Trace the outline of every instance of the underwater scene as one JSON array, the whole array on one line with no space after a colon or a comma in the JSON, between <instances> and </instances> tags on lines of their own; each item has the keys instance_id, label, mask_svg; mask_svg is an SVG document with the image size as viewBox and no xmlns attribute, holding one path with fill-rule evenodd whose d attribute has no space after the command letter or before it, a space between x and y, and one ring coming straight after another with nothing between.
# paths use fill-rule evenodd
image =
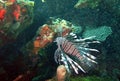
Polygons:
<instances>
[{"instance_id":1,"label":"underwater scene","mask_svg":"<svg viewBox=\"0 0 120 81\"><path fill-rule=\"evenodd\" d=\"M120 81L120 0L0 0L0 81Z\"/></svg>"}]
</instances>

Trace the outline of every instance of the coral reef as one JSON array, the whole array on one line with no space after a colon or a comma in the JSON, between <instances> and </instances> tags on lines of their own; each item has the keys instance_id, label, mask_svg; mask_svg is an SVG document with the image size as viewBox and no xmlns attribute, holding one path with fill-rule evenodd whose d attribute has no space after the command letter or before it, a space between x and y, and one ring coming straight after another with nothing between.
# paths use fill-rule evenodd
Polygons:
<instances>
[{"instance_id":1,"label":"coral reef","mask_svg":"<svg viewBox=\"0 0 120 81\"><path fill-rule=\"evenodd\" d=\"M0 32L1 30L0 35L1 33L3 37L7 37L7 38L11 37L10 38L15 40L19 34L20 33L28 27L29 27L33 20L33 4L32 6L31 2L34 3L32 0L29 4L25 1L19 2L15 0L11 1L13 0L6 0L8 1L4 1L0 3ZM1 37L3 42L5 40L8 41L8 40Z\"/></svg>"},{"instance_id":2,"label":"coral reef","mask_svg":"<svg viewBox=\"0 0 120 81\"><path fill-rule=\"evenodd\" d=\"M57 81L65 81L67 75L67 71L64 65L60 65L60 67L59 65L56 72L58 73L56 73Z\"/></svg>"},{"instance_id":3,"label":"coral reef","mask_svg":"<svg viewBox=\"0 0 120 81\"><path fill-rule=\"evenodd\" d=\"M34 42L34 46L35 54L37 54L38 50L41 48L45 47L47 44L52 42L53 40L54 34L55 34L50 28L48 25L43 25L40 29L40 30L37 37L35 38Z\"/></svg>"},{"instance_id":4,"label":"coral reef","mask_svg":"<svg viewBox=\"0 0 120 81\"><path fill-rule=\"evenodd\" d=\"M43 48L49 44L52 43L55 37L58 36L62 35L63 36L67 36L70 31L71 33L72 27L71 23L65 20L59 18L57 19L51 18L53 19L51 19L48 21L52 23L45 24L39 28L37 32L36 31L36 36L33 38L35 38L33 42L34 46L33 44L34 48L33 46L34 52L36 55L40 49Z\"/></svg>"},{"instance_id":5,"label":"coral reef","mask_svg":"<svg viewBox=\"0 0 120 81\"><path fill-rule=\"evenodd\" d=\"M46 62L48 60L47 57L48 56L47 53L44 52L44 51L49 49L45 49L52 45L54 44L52 43L56 37L61 36L59 35L66 36L69 34L67 33L73 32L77 34L81 33L81 36L86 37L87 37L87 34L91 36L95 36L98 38L94 40L96 40L105 41L106 39L112 32L110 27L104 26L94 29L96 28L94 28L88 27L90 28L85 28L87 29L83 31L82 26L76 26L71 23L70 22L63 19L57 18L58 19L54 18L50 18L50 20L48 20L47 24L45 24L38 29L38 31L37 31L35 36L32 41L28 43L26 48L23 50L28 49L29 51L29 53L37 55L42 55L40 56L44 57L44 61L42 61L43 63L42 66L40 62L38 65L40 65L40 68L44 66L45 63L44 62ZM34 78L32 79L34 80L38 79L38 80L42 77L43 77L45 76L40 74Z\"/></svg>"},{"instance_id":6,"label":"coral reef","mask_svg":"<svg viewBox=\"0 0 120 81\"><path fill-rule=\"evenodd\" d=\"M29 67L29 63L26 61L30 60L31 61L27 55L25 57L24 55L16 44L18 35L24 30L30 26L33 21L33 8L34 6L30 3L32 5L25 4L23 3L28 3L25 1L17 3L19 2L16 0L0 0L0 42L1 40L0 45L0 67L2 70L0 72L0 80L3 81L12 81L16 78L17 79L23 78L22 77L18 75L21 75L25 77L28 75L32 75L29 78L33 77L34 74L31 72L26 74L27 70L30 71L32 70L28 69ZM31 65L33 69L34 66L35 65ZM33 1L30 2L34 3ZM18 78L15 77L19 76L18 77ZM19 80L14 80L17 81ZM32 61L31 63L33 63Z\"/></svg>"},{"instance_id":7,"label":"coral reef","mask_svg":"<svg viewBox=\"0 0 120 81\"><path fill-rule=\"evenodd\" d=\"M35 0L35 5L33 1L25 0L0 0L0 81L11 81L16 80L31 81L44 81L48 79L53 77L54 78L47 81L56 81L56 77L54 77L56 72L57 64L55 64L53 57L54 51L56 50L56 46L54 42L53 41L57 36L61 35L60 31L62 31L62 35L65 36L71 31L75 33L79 36L84 38L90 35L96 34L96 36L97 36L95 40L99 40L102 42L98 45L93 45L93 47L101 49L100 50L100 55L98 55L98 64L99 66L94 70L96 71L90 71L89 73L85 74L81 73L80 75L74 75L74 74L70 77L71 81L119 81L120 79L120 58L120 50L119 52L120 44L120 23L119 25L120 17L120 10L119 3L120 5L120 0ZM47 37L46 31L40 36L43 25L46 23L48 27L54 34L49 35L50 39L49 41ZM43 38L43 35L48 41L42 40L44 44L40 47L39 43L40 45L41 40L38 41L39 37ZM46 22L49 18L50 17L55 17L55 19L51 19L50 21ZM33 12L33 6L34 8L34 15ZM34 23L33 21L33 16L34 18ZM65 29L64 31L61 29ZM31 26L32 21L33 23ZM50 33L52 32L47 32Z\"/></svg>"}]
</instances>

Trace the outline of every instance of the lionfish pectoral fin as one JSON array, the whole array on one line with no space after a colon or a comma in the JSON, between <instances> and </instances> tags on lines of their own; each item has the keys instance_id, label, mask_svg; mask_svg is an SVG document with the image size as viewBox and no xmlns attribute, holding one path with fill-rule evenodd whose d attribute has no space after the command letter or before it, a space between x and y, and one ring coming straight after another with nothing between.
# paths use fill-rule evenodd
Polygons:
<instances>
[{"instance_id":1,"label":"lionfish pectoral fin","mask_svg":"<svg viewBox=\"0 0 120 81\"><path fill-rule=\"evenodd\" d=\"M99 41L93 41L90 43L102 43Z\"/></svg>"},{"instance_id":2,"label":"lionfish pectoral fin","mask_svg":"<svg viewBox=\"0 0 120 81\"><path fill-rule=\"evenodd\" d=\"M87 40L91 40L95 38L97 36L90 36L92 37L82 38L84 39L80 39L74 40L77 42L83 42Z\"/></svg>"},{"instance_id":3,"label":"lionfish pectoral fin","mask_svg":"<svg viewBox=\"0 0 120 81\"><path fill-rule=\"evenodd\" d=\"M68 56L66 54L66 57L69 63L72 67L76 74L78 74L78 69L73 63L72 59Z\"/></svg>"},{"instance_id":4,"label":"lionfish pectoral fin","mask_svg":"<svg viewBox=\"0 0 120 81\"><path fill-rule=\"evenodd\" d=\"M99 52L97 49L89 49L87 50L92 51Z\"/></svg>"},{"instance_id":5,"label":"lionfish pectoral fin","mask_svg":"<svg viewBox=\"0 0 120 81\"><path fill-rule=\"evenodd\" d=\"M85 54L85 55L94 60L96 59L96 57L92 55L87 52L83 51L81 51L81 53Z\"/></svg>"},{"instance_id":6,"label":"lionfish pectoral fin","mask_svg":"<svg viewBox=\"0 0 120 81\"><path fill-rule=\"evenodd\" d=\"M87 48L79 46L78 49L81 50L87 51L91 51L100 52L96 49Z\"/></svg>"},{"instance_id":7,"label":"lionfish pectoral fin","mask_svg":"<svg viewBox=\"0 0 120 81\"><path fill-rule=\"evenodd\" d=\"M91 37L84 38L84 40L88 40L93 39L97 36L89 36Z\"/></svg>"},{"instance_id":8,"label":"lionfish pectoral fin","mask_svg":"<svg viewBox=\"0 0 120 81\"><path fill-rule=\"evenodd\" d=\"M94 62L93 63L97 64L97 62L89 58L88 59L87 57L88 61Z\"/></svg>"},{"instance_id":9,"label":"lionfish pectoral fin","mask_svg":"<svg viewBox=\"0 0 120 81\"><path fill-rule=\"evenodd\" d=\"M94 60L90 58L85 55L83 55L83 60L81 60L81 62L84 66L88 67L87 66L91 67L96 64L98 63Z\"/></svg>"},{"instance_id":10,"label":"lionfish pectoral fin","mask_svg":"<svg viewBox=\"0 0 120 81\"><path fill-rule=\"evenodd\" d=\"M77 63L78 62L73 61L76 66L82 71L85 73L87 72Z\"/></svg>"},{"instance_id":11,"label":"lionfish pectoral fin","mask_svg":"<svg viewBox=\"0 0 120 81\"><path fill-rule=\"evenodd\" d=\"M76 62L70 58L71 57L66 56L68 61L72 67L76 74L78 74L78 71L79 69L85 73L87 72Z\"/></svg>"},{"instance_id":12,"label":"lionfish pectoral fin","mask_svg":"<svg viewBox=\"0 0 120 81\"><path fill-rule=\"evenodd\" d=\"M61 53L61 62L63 62L63 64L66 68L68 73L70 73L70 71L68 63L66 57L64 53Z\"/></svg>"},{"instance_id":13,"label":"lionfish pectoral fin","mask_svg":"<svg viewBox=\"0 0 120 81\"><path fill-rule=\"evenodd\" d=\"M93 66L94 68L97 63L95 60L96 60L96 57L90 54L88 53L90 52L82 51L81 49L80 58L76 58L79 60L79 64L76 62L74 62L75 65L79 67L79 69L85 73L89 71Z\"/></svg>"}]
</instances>

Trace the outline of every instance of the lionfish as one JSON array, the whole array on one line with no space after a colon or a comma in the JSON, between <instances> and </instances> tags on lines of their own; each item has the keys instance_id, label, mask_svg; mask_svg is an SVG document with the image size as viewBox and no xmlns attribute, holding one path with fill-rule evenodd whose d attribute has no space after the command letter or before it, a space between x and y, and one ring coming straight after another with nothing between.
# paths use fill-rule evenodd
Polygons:
<instances>
[{"instance_id":1,"label":"lionfish","mask_svg":"<svg viewBox=\"0 0 120 81\"><path fill-rule=\"evenodd\" d=\"M94 52L100 52L96 49L93 49L89 48L89 44L92 43L99 43L99 41L88 41L86 40L91 40L96 36L92 36L87 38L82 39L78 38L76 34L72 33L71 33L66 37L57 37L55 40L56 43L57 41L57 45L58 47L56 51L55 50L54 58L57 63L62 65L63 64L66 68L69 73L71 73L71 69L72 70L77 74L79 74L79 70L80 70L85 73L89 70L88 69L97 64L96 59L97 58L93 55L89 53Z\"/></svg>"}]
</instances>

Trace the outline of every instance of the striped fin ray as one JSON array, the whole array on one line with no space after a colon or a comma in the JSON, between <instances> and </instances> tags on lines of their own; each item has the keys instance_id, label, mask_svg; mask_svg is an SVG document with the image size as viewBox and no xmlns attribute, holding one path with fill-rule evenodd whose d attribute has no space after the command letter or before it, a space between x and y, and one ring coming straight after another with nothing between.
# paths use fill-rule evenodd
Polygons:
<instances>
[{"instance_id":1,"label":"striped fin ray","mask_svg":"<svg viewBox=\"0 0 120 81\"><path fill-rule=\"evenodd\" d=\"M97 36L90 36L92 37L88 37L83 39L75 39L74 42L85 42L87 40L91 40L95 38Z\"/></svg>"},{"instance_id":2,"label":"striped fin ray","mask_svg":"<svg viewBox=\"0 0 120 81\"><path fill-rule=\"evenodd\" d=\"M77 46L78 45L82 47L89 47L89 44L100 43L99 41L91 41L89 42L84 42L78 43L80 42L75 42Z\"/></svg>"},{"instance_id":3,"label":"striped fin ray","mask_svg":"<svg viewBox=\"0 0 120 81\"><path fill-rule=\"evenodd\" d=\"M96 49L87 48L79 46L78 49L81 50L87 51L91 51L100 52Z\"/></svg>"},{"instance_id":4,"label":"striped fin ray","mask_svg":"<svg viewBox=\"0 0 120 81\"><path fill-rule=\"evenodd\" d=\"M97 63L97 62L89 58L85 55L83 55L83 59L81 60L80 61L81 66L87 71L91 69L91 67L94 67Z\"/></svg>"},{"instance_id":5,"label":"striped fin ray","mask_svg":"<svg viewBox=\"0 0 120 81\"><path fill-rule=\"evenodd\" d=\"M78 74L78 71L79 69L85 73L87 72L78 64L78 63L73 60L67 55L66 56L66 57L69 63L70 63L76 74Z\"/></svg>"},{"instance_id":6,"label":"striped fin ray","mask_svg":"<svg viewBox=\"0 0 120 81\"><path fill-rule=\"evenodd\" d=\"M69 65L67 59L64 55L66 54L62 53L61 54L61 58L62 56L61 60L64 64L68 72L70 73L70 70Z\"/></svg>"},{"instance_id":7,"label":"striped fin ray","mask_svg":"<svg viewBox=\"0 0 120 81\"><path fill-rule=\"evenodd\" d=\"M81 51L81 52L90 58L94 60L96 59L96 57L92 55L87 52L83 51Z\"/></svg>"},{"instance_id":8,"label":"striped fin ray","mask_svg":"<svg viewBox=\"0 0 120 81\"><path fill-rule=\"evenodd\" d=\"M90 42L86 42L87 44L94 43L101 43L98 41L94 41Z\"/></svg>"},{"instance_id":9,"label":"striped fin ray","mask_svg":"<svg viewBox=\"0 0 120 81\"><path fill-rule=\"evenodd\" d=\"M65 66L68 72L70 73L69 65L65 56L64 57L64 53L59 49L58 48L55 52L54 57L56 63L61 64L63 63Z\"/></svg>"},{"instance_id":10,"label":"striped fin ray","mask_svg":"<svg viewBox=\"0 0 120 81\"><path fill-rule=\"evenodd\" d=\"M85 55L82 56L87 60L93 62L91 63L96 63L97 65L97 62Z\"/></svg>"}]
</instances>

